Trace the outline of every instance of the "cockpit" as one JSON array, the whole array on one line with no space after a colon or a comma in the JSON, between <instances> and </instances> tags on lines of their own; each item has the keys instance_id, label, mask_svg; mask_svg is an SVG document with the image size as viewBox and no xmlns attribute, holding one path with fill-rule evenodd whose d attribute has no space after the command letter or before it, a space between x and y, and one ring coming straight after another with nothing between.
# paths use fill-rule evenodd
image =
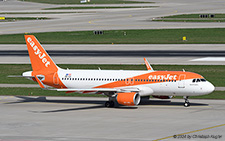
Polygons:
<instances>
[{"instance_id":1,"label":"cockpit","mask_svg":"<svg viewBox=\"0 0 225 141\"><path fill-rule=\"evenodd\" d=\"M200 79L196 78L198 79L194 79L193 78L192 83L205 82L206 82L206 80L201 78L202 79L198 78Z\"/></svg>"}]
</instances>

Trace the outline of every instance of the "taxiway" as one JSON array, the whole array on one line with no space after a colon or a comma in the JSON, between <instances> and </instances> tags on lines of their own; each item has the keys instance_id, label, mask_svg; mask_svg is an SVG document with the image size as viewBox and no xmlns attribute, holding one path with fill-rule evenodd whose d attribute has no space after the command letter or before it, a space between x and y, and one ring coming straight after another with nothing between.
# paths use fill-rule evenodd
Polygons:
<instances>
[{"instance_id":1,"label":"taxiway","mask_svg":"<svg viewBox=\"0 0 225 141\"><path fill-rule=\"evenodd\" d=\"M80 140L85 141L89 140L98 141L111 141L118 140L125 141L132 140L130 141L163 140L186 140L189 138L175 138L174 135L181 134L192 137L191 140L202 140L197 136L210 136L209 140L224 140L225 135L224 132L225 128L224 119L225 113L223 112L225 109L225 105L224 100L196 100L190 99L191 107L187 108L183 107L183 99L161 100L153 99L149 101L142 102L142 104L136 107L131 107L105 108L104 103L108 98L68 97L40 97L32 97L20 96L16 97L8 96L0 96L0 111L1 115L0 126L0 139L5 140L26 140L49 141L63 141ZM212 138L213 135L221 138L216 139Z\"/></svg>"}]
</instances>

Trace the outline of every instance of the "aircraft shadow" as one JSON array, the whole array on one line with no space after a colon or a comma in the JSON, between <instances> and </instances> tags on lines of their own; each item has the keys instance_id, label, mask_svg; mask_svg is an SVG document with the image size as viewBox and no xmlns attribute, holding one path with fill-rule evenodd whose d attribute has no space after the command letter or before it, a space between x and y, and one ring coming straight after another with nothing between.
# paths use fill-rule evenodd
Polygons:
<instances>
[{"instance_id":1,"label":"aircraft shadow","mask_svg":"<svg viewBox=\"0 0 225 141\"><path fill-rule=\"evenodd\" d=\"M96 100L49 100L45 98L47 97L39 97L35 98L37 97L20 96L14 96L16 97L22 99L15 102L10 102L5 104L9 104L23 103L30 102L36 102L51 103L57 103L74 104L72 103L77 104L104 104L105 102L106 101Z\"/></svg>"},{"instance_id":2,"label":"aircraft shadow","mask_svg":"<svg viewBox=\"0 0 225 141\"><path fill-rule=\"evenodd\" d=\"M8 104L13 104L31 102L38 102L49 103L53 103L72 104L97 104L97 106L91 106L74 108L64 109L53 110L45 111L32 111L30 112L37 113L49 113L66 112L70 111L87 110L94 109L105 108L104 103L105 105L105 101L99 100L49 100L45 98L47 97L37 97L19 96L14 96L16 97L22 99L15 102L5 103ZM169 100L149 100L143 99L145 100L141 100L140 105L154 105L175 106L179 106L183 107L184 102L172 102ZM117 106L114 108L119 109L135 109L139 108L137 106L133 107L125 106ZM191 106L208 106L208 104L196 103L190 103Z\"/></svg>"},{"instance_id":3,"label":"aircraft shadow","mask_svg":"<svg viewBox=\"0 0 225 141\"><path fill-rule=\"evenodd\" d=\"M181 102L174 102L170 100L141 100L140 105L157 105L172 106L182 106L184 105L184 101L181 100ZM189 100L190 102L190 106L208 106L208 104L201 103L197 103L191 102L191 100Z\"/></svg>"}]
</instances>

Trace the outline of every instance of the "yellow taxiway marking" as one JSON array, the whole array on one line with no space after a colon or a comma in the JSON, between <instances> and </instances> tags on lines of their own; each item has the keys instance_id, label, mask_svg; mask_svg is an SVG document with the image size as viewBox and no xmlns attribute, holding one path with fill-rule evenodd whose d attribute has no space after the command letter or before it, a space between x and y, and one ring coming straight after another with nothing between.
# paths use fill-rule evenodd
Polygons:
<instances>
[{"instance_id":1,"label":"yellow taxiway marking","mask_svg":"<svg viewBox=\"0 0 225 141\"><path fill-rule=\"evenodd\" d=\"M183 135L188 134L189 134L202 131L215 128L223 126L225 126L225 124L221 124L221 125L214 126L206 128L201 129L188 132L184 133L178 134L171 136L166 137L154 140L154 141L158 141L166 139L173 138L175 136Z\"/></svg>"}]
</instances>

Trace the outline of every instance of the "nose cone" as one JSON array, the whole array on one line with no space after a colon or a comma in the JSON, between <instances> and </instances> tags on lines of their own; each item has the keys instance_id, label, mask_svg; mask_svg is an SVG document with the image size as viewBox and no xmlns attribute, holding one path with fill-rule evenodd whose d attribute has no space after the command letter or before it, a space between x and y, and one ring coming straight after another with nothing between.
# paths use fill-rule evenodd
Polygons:
<instances>
[{"instance_id":1,"label":"nose cone","mask_svg":"<svg viewBox=\"0 0 225 141\"><path fill-rule=\"evenodd\" d=\"M215 89L214 85L207 81L207 86L206 84L205 90L206 94L212 93Z\"/></svg>"}]
</instances>

